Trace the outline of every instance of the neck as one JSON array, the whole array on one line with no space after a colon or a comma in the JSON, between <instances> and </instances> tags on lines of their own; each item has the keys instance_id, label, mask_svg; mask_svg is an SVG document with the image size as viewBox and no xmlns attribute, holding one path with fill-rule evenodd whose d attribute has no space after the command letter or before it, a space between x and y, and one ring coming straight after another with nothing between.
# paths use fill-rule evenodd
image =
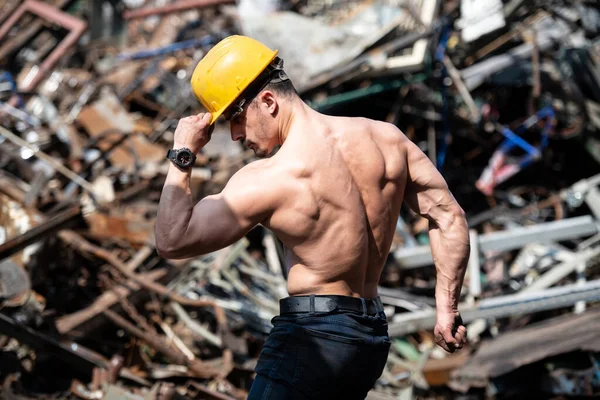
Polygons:
<instances>
[{"instance_id":1,"label":"neck","mask_svg":"<svg viewBox=\"0 0 600 400\"><path fill-rule=\"evenodd\" d=\"M278 129L278 137L279 145L283 145L293 127L295 122L302 119L308 111L303 101L297 97L292 100L289 100L281 109L281 116Z\"/></svg>"}]
</instances>

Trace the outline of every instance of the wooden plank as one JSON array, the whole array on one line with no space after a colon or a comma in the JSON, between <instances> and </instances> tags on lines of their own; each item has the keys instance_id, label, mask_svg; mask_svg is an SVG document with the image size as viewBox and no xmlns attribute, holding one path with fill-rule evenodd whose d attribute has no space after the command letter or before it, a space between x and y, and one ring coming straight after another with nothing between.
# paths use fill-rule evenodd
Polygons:
<instances>
[{"instance_id":1,"label":"wooden plank","mask_svg":"<svg viewBox=\"0 0 600 400\"><path fill-rule=\"evenodd\" d=\"M95 317L114 305L118 302L120 298L126 297L140 289L140 286L130 279L125 285L117 287L100 295L90 306L82 310L58 318L55 322L57 331L62 334L66 334L75 328ZM151 272L139 274L142 278L155 281L167 275L167 269L160 269Z\"/></svg>"}]
</instances>

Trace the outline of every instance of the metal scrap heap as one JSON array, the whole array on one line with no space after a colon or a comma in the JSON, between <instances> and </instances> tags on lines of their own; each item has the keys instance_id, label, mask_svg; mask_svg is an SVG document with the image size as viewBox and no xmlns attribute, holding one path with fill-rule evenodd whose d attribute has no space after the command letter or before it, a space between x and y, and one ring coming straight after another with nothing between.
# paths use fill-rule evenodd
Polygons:
<instances>
[{"instance_id":1,"label":"metal scrap heap","mask_svg":"<svg viewBox=\"0 0 600 400\"><path fill-rule=\"evenodd\" d=\"M502 398L592 396L600 394L600 155L600 13L592 1L354 0L268 0L88 0L5 0L0 8L0 398L138 399L245 399L253 379L253 368L278 309L278 300L287 296L283 246L271 232L260 226L232 246L197 258L173 261L158 257L154 245L154 224L161 190L169 164L165 156L179 118L204 111L188 85L194 66L215 43L232 34L249 35L278 50L303 100L325 114L376 118L396 125L429 156L468 215L472 251L459 309L469 331L469 347L451 356L435 345L432 330L435 323L435 273L428 240L428 222L403 206L394 241L378 290L386 309L393 344L385 371L368 399ZM227 124L218 121L212 140L198 157L190 180L195 199L219 192L236 171L255 157L230 139Z\"/></svg>"}]
</instances>

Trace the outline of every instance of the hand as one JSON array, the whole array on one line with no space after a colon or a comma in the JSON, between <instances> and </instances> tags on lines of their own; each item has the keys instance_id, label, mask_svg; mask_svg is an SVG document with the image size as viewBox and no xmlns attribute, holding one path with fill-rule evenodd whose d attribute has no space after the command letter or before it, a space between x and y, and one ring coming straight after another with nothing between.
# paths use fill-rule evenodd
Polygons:
<instances>
[{"instance_id":1,"label":"hand","mask_svg":"<svg viewBox=\"0 0 600 400\"><path fill-rule=\"evenodd\" d=\"M437 344L449 353L453 353L457 350L462 348L467 342L467 331L463 323L460 313L457 311L455 312L438 312L436 320L436 324L434 330L435 340Z\"/></svg>"},{"instance_id":2,"label":"hand","mask_svg":"<svg viewBox=\"0 0 600 400\"><path fill-rule=\"evenodd\" d=\"M190 116L180 119L174 134L174 147L177 148L186 147L196 154L210 141L212 133L214 129L214 124L210 125L211 117L212 119L211 113L198 113L200 114Z\"/></svg>"}]
</instances>

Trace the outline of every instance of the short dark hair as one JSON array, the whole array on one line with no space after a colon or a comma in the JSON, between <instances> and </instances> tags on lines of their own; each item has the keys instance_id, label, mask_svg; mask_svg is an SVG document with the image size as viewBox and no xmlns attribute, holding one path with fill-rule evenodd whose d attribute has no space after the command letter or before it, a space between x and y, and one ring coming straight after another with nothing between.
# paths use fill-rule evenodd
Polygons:
<instances>
[{"instance_id":1,"label":"short dark hair","mask_svg":"<svg viewBox=\"0 0 600 400\"><path fill-rule=\"evenodd\" d=\"M291 79L288 79L283 81L271 82L268 83L263 90L269 90L285 98L289 99L293 97L298 95L297 91L292 82Z\"/></svg>"}]
</instances>

